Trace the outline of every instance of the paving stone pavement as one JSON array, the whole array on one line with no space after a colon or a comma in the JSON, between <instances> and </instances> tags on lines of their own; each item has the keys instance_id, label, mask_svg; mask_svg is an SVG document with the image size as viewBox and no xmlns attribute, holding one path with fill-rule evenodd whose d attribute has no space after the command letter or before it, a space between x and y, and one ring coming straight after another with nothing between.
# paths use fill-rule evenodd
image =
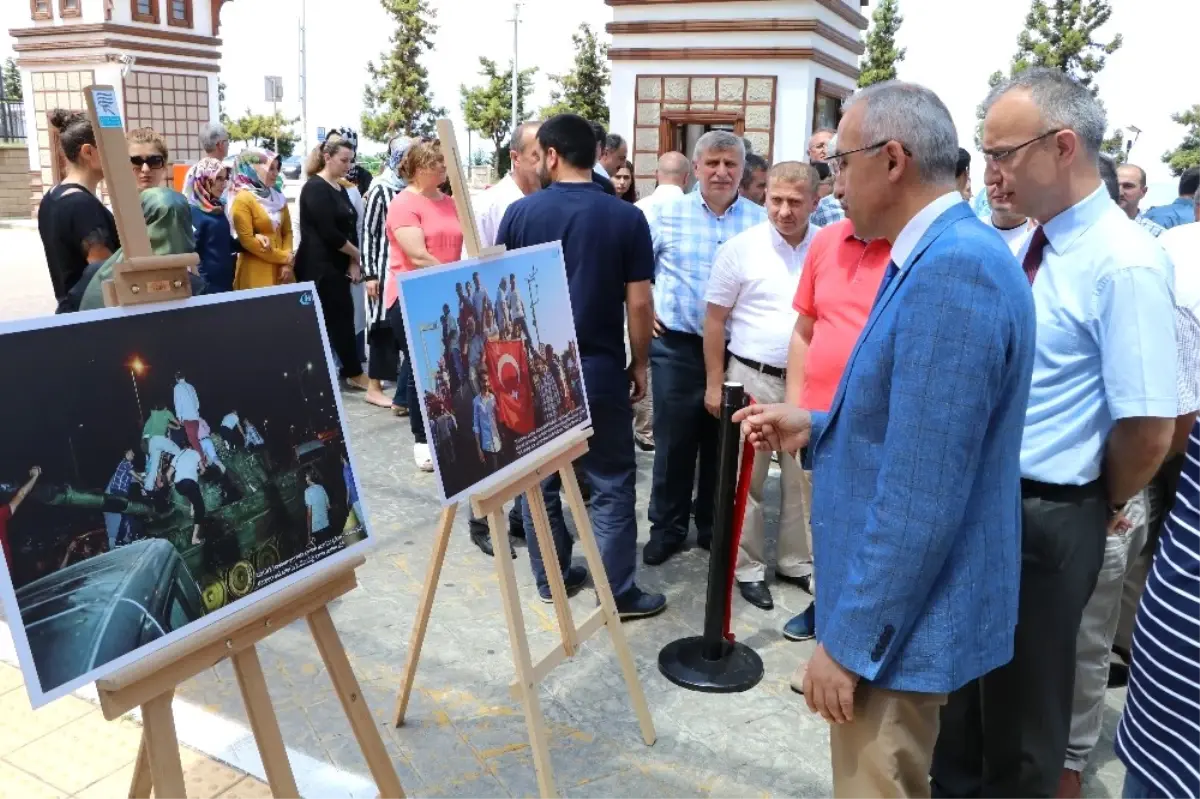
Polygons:
<instances>
[{"instance_id":1,"label":"paving stone pavement","mask_svg":"<svg viewBox=\"0 0 1200 799\"><path fill-rule=\"evenodd\" d=\"M470 543L461 511L449 549L406 724L397 730L389 722L439 513L433 476L417 472L413 464L408 423L347 393L344 399L370 526L378 544L359 573L360 588L334 603L332 614L405 789L410 796L500 797L537 795L536 783L522 710L507 691L514 672L493 564ZM540 695L550 731L552 761L559 790L567 796L827 796L831 793L827 724L809 713L787 682L795 666L811 654L812 644L786 642L778 632L786 620L806 607L809 595L789 585L773 585L776 608L767 614L735 597L733 632L762 655L767 677L750 692L725 696L690 693L670 684L657 671L657 652L669 640L701 632L709 556L694 548L655 569L639 565L639 585L666 593L671 604L663 616L624 625L659 735L652 748L643 744L610 643L602 630L542 683ZM369 774L305 625L299 624L278 631L258 648L287 746L360 776ZM29 261L0 263L0 287L8 298L36 295L45 270L28 230L0 230L0 252L19 252ZM180 686L178 695L217 714L246 723L236 679L227 661ZM1112 739L1125 692L1110 691L1103 736L1084 784L1086 797L1119 796L1124 769L1112 754ZM515 563L531 647L535 659L558 642L553 609L537 600L523 546ZM647 505L652 454L638 453L639 547L648 539ZM595 608L594 592L586 589L571 601L576 621ZM0 298L0 318L32 315L30 305ZM778 493L777 479L768 482L768 508ZM771 546L778 515L767 513Z\"/></svg>"}]
</instances>

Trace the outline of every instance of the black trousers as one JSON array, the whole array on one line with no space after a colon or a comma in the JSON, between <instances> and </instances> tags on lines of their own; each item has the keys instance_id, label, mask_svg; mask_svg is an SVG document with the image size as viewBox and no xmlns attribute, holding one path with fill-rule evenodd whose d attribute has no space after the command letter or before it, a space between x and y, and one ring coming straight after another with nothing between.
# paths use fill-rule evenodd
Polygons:
<instances>
[{"instance_id":1,"label":"black trousers","mask_svg":"<svg viewBox=\"0 0 1200 799\"><path fill-rule=\"evenodd\" d=\"M409 412L410 428L416 444L428 444L428 437L415 378L415 365L404 371L407 378L407 386L400 386L398 396L407 396L407 407ZM411 359L403 322L403 313L397 300L386 312L388 324L392 329L398 351L402 352L407 362Z\"/></svg>"},{"instance_id":2,"label":"black trousers","mask_svg":"<svg viewBox=\"0 0 1200 799\"><path fill-rule=\"evenodd\" d=\"M382 381L396 379L398 370L398 355L399 351L394 334L389 326L385 324L378 324L368 331L368 363L367 374L370 379Z\"/></svg>"},{"instance_id":3,"label":"black trousers","mask_svg":"<svg viewBox=\"0 0 1200 799\"><path fill-rule=\"evenodd\" d=\"M952 693L941 712L941 725L932 763L931 786L934 797L1054 797L1063 766L1070 729L1076 661L1076 638L1085 606L1092 594L1103 559L1107 522L1106 499L1099 480L1085 486L1058 486L1022 481L1022 562L1018 617L1012 661Z\"/></svg>"},{"instance_id":4,"label":"black trousers","mask_svg":"<svg viewBox=\"0 0 1200 799\"><path fill-rule=\"evenodd\" d=\"M341 362L341 378L354 378L360 376L363 370L358 357L354 318L354 308L350 290L350 282L344 274L333 273L323 276L316 283L317 291L321 302L323 315L331 348Z\"/></svg>"}]
</instances>

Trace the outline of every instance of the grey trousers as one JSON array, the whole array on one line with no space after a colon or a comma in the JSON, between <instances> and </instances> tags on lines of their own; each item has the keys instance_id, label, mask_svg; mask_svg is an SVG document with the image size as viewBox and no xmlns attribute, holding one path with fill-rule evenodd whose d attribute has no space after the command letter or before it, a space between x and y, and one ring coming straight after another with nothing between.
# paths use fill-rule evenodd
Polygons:
<instances>
[{"instance_id":1,"label":"grey trousers","mask_svg":"<svg viewBox=\"0 0 1200 799\"><path fill-rule=\"evenodd\" d=\"M1131 500L1126 509L1126 517L1133 525L1127 532L1107 535L1102 566L1093 592L1084 610L1079 631L1076 638L1076 666L1071 724L1065 759L1065 767L1079 772L1083 771L1101 733L1109 660L1121 613L1123 588L1127 577L1142 550L1148 532L1148 517L1146 495L1144 490Z\"/></svg>"}]
</instances>

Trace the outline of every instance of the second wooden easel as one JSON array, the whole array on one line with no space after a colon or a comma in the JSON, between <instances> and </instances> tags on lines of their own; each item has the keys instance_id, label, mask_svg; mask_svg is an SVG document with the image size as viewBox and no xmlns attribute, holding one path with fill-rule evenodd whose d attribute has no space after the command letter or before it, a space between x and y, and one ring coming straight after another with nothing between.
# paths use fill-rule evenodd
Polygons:
<instances>
[{"instance_id":1,"label":"second wooden easel","mask_svg":"<svg viewBox=\"0 0 1200 799\"><path fill-rule=\"evenodd\" d=\"M516 675L509 691L522 703L541 797L557 796L544 718L538 693L539 683L556 667L577 653L580 644L604 627L608 630L645 743L652 746L656 739L654 725L619 616L574 469L574 462L587 453L590 431L579 431L562 438L536 461L496 487L472 495L471 502L476 517L487 517ZM535 663L530 652L503 510L505 504L523 495L528 503L556 614L561 642ZM560 476L599 601L599 607L577 626L574 622L541 488L542 481L557 472ZM396 727L404 722L431 612L458 506L450 505L442 509L432 554L420 599L394 715ZM438 130L469 257L486 257L504 253L503 246L482 250L454 135L449 120L438 120Z\"/></svg>"},{"instance_id":2,"label":"second wooden easel","mask_svg":"<svg viewBox=\"0 0 1200 799\"><path fill-rule=\"evenodd\" d=\"M357 587L355 570L366 561L360 557L313 572L311 576L205 628L96 683L104 717L111 721L140 706L144 730L128 796L149 797L152 789L159 799L183 799L185 787L172 706L176 686L226 658L231 659L273 797L299 797L298 790L255 646L272 633L303 617L307 622L366 761L382 797L404 797L403 790L329 614L327 604ZM85 94L124 251L104 289L106 305L133 305L188 298L191 293L188 269L199 261L196 253L154 256L128 160L123 126L113 86L91 86Z\"/></svg>"}]
</instances>

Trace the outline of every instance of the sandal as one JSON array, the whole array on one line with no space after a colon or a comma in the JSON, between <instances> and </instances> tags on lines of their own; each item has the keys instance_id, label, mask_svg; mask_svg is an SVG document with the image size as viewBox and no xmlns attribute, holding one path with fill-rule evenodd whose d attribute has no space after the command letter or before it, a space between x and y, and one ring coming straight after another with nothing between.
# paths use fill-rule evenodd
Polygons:
<instances>
[{"instance_id":1,"label":"sandal","mask_svg":"<svg viewBox=\"0 0 1200 799\"><path fill-rule=\"evenodd\" d=\"M391 407L393 414L398 417L406 417L409 415L409 411L407 407L399 405L392 404Z\"/></svg>"},{"instance_id":2,"label":"sandal","mask_svg":"<svg viewBox=\"0 0 1200 799\"><path fill-rule=\"evenodd\" d=\"M364 398L365 402L374 406L384 408L389 408L393 407L391 401L385 398L379 399L374 398L368 393Z\"/></svg>"}]
</instances>

